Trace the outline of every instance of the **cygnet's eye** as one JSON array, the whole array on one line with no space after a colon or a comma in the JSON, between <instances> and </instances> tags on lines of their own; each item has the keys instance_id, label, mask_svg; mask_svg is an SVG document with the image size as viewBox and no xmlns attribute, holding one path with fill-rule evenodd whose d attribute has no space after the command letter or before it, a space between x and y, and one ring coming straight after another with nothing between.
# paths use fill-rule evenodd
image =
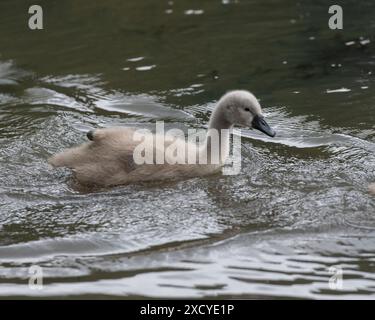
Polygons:
<instances>
[{"instance_id":1,"label":"cygnet's eye","mask_svg":"<svg viewBox=\"0 0 375 320\"><path fill-rule=\"evenodd\" d=\"M248 108L243 109L248 112L250 112L250 109Z\"/></svg>"}]
</instances>

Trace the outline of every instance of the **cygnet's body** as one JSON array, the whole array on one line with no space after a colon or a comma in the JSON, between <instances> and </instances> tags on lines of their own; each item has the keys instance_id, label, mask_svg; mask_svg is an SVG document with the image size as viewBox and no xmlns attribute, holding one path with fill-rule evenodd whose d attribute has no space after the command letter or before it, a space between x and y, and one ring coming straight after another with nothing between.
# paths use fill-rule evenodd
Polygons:
<instances>
[{"instance_id":1,"label":"cygnet's body","mask_svg":"<svg viewBox=\"0 0 375 320\"><path fill-rule=\"evenodd\" d=\"M186 142L182 139L163 139L164 137L153 136L153 142L150 146L155 154L161 150L166 150L171 143L178 144L186 150L185 156L192 152L196 153L198 159L200 152L208 155L207 164L188 164L185 158L177 162L186 164L169 164L173 162L168 160L168 156L166 152L164 164L137 164L134 160L134 151L141 142L134 139L135 128L115 127L95 130L88 133L88 137L91 141L67 150L55 155L49 159L49 163L55 167L67 167L73 170L76 180L82 185L111 186L146 181L176 179L182 179L197 176L201 176L218 172L224 164L229 152L229 133L227 129L231 129L234 125L238 125L257 129L271 136L276 134L265 121L262 115L260 106L257 100L249 91L231 91L222 97L215 108L210 118L208 132L216 129L219 133L220 156L218 161L210 163L211 146L215 149L216 145L210 143L211 139L209 133L204 145L198 149L196 144ZM162 140L163 145L159 145Z\"/></svg>"},{"instance_id":2,"label":"cygnet's body","mask_svg":"<svg viewBox=\"0 0 375 320\"><path fill-rule=\"evenodd\" d=\"M369 190L370 194L375 195L375 183L373 183L369 185Z\"/></svg>"}]
</instances>

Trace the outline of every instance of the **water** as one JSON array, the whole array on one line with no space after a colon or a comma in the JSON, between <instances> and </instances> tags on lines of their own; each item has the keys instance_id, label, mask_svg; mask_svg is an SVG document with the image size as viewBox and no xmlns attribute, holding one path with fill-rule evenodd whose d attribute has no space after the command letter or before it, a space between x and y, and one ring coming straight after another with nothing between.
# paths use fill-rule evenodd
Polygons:
<instances>
[{"instance_id":1,"label":"water","mask_svg":"<svg viewBox=\"0 0 375 320\"><path fill-rule=\"evenodd\" d=\"M43 2L45 30L31 31L27 29L28 1L3 0L0 5L1 18L0 41L0 295L20 297L103 297L282 298L374 298L375 292L375 198L367 192L368 183L375 182L375 96L374 3L370 1L344 1L344 31L328 30L328 8L325 1L150 1L85 1ZM220 96L229 89L249 89L259 97L270 123L279 134L273 139L246 129L242 130L242 172L236 176L216 175L182 181L123 186L89 193L71 188L69 170L52 170L45 161L53 153L84 141L87 129L117 125L151 127L156 120L165 120L170 127L204 127L211 109ZM31 290L28 286L29 268L32 264L43 267L44 290ZM329 286L331 266L343 272L343 287L339 291Z\"/></svg>"}]
</instances>

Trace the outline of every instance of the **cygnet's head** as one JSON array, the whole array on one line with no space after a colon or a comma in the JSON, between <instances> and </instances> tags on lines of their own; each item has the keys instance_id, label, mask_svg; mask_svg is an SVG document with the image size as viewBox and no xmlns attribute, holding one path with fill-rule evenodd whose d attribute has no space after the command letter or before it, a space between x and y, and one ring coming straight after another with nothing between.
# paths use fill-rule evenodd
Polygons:
<instances>
[{"instance_id":1,"label":"cygnet's head","mask_svg":"<svg viewBox=\"0 0 375 320\"><path fill-rule=\"evenodd\" d=\"M225 118L226 121L232 125L237 125L256 129L272 137L276 135L275 131L269 126L263 117L261 107L258 101L255 96L251 93L247 91L243 90L234 90L236 91L231 91L225 94L220 100L217 108L221 116Z\"/></svg>"}]
</instances>

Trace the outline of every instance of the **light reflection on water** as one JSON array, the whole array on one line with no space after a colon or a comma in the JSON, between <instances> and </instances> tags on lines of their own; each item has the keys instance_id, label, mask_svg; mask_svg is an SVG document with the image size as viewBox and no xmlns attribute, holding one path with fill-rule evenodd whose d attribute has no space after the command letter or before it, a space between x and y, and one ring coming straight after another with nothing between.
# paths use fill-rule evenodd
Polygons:
<instances>
[{"instance_id":1,"label":"light reflection on water","mask_svg":"<svg viewBox=\"0 0 375 320\"><path fill-rule=\"evenodd\" d=\"M351 39L367 38L362 29L353 29L342 38L333 36L318 23L320 6L303 2L304 9L287 9L276 0L274 11L266 11L261 2L218 1L215 5L174 4L172 13L163 12L172 5L159 4L158 20L126 25L107 7L100 19L118 24L117 38L106 39L114 31L109 26L76 34L83 45L75 50L69 32L80 30L73 15L71 25L61 27L55 24L57 40L47 40L70 58L66 60L52 59L43 47L29 45L29 33L18 30L16 45L9 43L1 30L0 39L4 42L0 68L0 295L48 295L180 297L292 297L315 298L346 297L373 297L375 291L373 250L375 223L375 200L367 191L368 184L374 181L375 147L373 80L371 76L373 50L371 41L362 47L345 45ZM157 120L166 120L171 127L204 127L216 101L226 90L239 87L253 90L260 99L270 123L279 134L272 139L247 129L242 130L242 170L239 176L213 176L182 181L133 185L87 193L71 188L69 170L51 170L45 161L49 155L85 140L84 132L92 128L114 125L151 126ZM44 291L32 291L27 288L28 267L34 263L42 266L46 278ZM343 291L331 290L328 285L330 266L341 266L344 273ZM104 8L94 0L85 13L73 6L77 15L92 22L90 14ZM131 1L120 5L114 0L107 3L119 5L125 13L141 10L143 5ZM174 15L183 16L185 20L161 20ZM310 18L297 16L296 11L310 12ZM24 41L30 46L27 57L23 53ZM62 39L70 43L72 52L60 43ZM137 21L143 14L124 16ZM363 2L369 11L375 10L373 5ZM103 49L114 48L103 58ZM4 12L12 12L5 0ZM90 43L95 36L103 42ZM341 87L351 89L328 93ZM121 35L129 40L124 47ZM280 53L268 56L265 51ZM10 27L16 22L5 20Z\"/></svg>"}]
</instances>

